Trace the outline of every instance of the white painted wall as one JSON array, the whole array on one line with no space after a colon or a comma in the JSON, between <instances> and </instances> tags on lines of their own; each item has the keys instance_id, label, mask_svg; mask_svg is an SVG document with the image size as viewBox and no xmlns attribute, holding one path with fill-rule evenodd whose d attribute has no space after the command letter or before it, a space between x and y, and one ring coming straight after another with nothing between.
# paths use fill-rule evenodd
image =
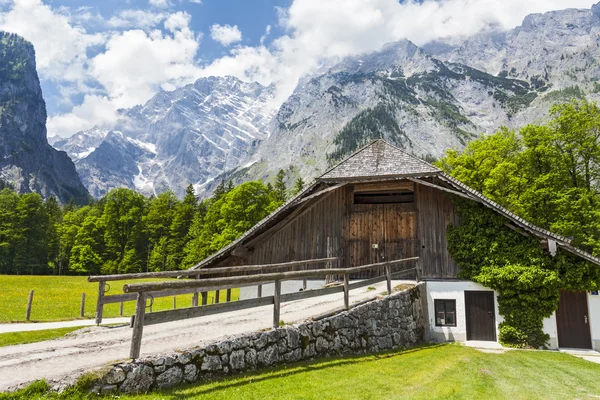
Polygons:
<instances>
[{"instance_id":1,"label":"white painted wall","mask_svg":"<svg viewBox=\"0 0 600 400\"><path fill-rule=\"evenodd\" d=\"M543 331L551 337L547 345L549 349L558 349L558 337L557 332L556 313L554 312L550 317L543 320Z\"/></svg>"},{"instance_id":2,"label":"white painted wall","mask_svg":"<svg viewBox=\"0 0 600 400\"><path fill-rule=\"evenodd\" d=\"M588 306L589 312L588 312L591 331L592 345L596 351L600 351L600 295L592 295L588 291Z\"/></svg>"},{"instance_id":3,"label":"white painted wall","mask_svg":"<svg viewBox=\"0 0 600 400\"><path fill-rule=\"evenodd\" d=\"M449 341L466 341L466 336L465 296L463 292L471 290L479 291L484 290L492 290L482 285L469 281L456 281L441 280L437 281L426 281L429 336L429 340L438 342ZM457 327L440 327L435 325L434 299L456 300L456 315ZM498 324L503 321L503 317L499 315L497 293L495 293L494 300L495 308L496 338L498 335Z\"/></svg>"}]
</instances>

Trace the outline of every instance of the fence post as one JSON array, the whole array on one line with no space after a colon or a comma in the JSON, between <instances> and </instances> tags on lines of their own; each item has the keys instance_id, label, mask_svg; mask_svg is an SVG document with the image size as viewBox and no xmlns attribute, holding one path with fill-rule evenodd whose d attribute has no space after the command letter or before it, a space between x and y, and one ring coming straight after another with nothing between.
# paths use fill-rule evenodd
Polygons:
<instances>
[{"instance_id":1,"label":"fence post","mask_svg":"<svg viewBox=\"0 0 600 400\"><path fill-rule=\"evenodd\" d=\"M202 305L207 305L208 299L208 293L206 292L201 292L202 301Z\"/></svg>"},{"instance_id":2,"label":"fence post","mask_svg":"<svg viewBox=\"0 0 600 400\"><path fill-rule=\"evenodd\" d=\"M96 311L96 317L95 321L96 325L98 325L102 322L103 310L103 300L106 282L104 281L99 281L98 295Z\"/></svg>"},{"instance_id":3,"label":"fence post","mask_svg":"<svg viewBox=\"0 0 600 400\"><path fill-rule=\"evenodd\" d=\"M215 300L214 304L218 304L220 300L219 298L220 296L220 290L216 290L215 293Z\"/></svg>"},{"instance_id":4,"label":"fence post","mask_svg":"<svg viewBox=\"0 0 600 400\"><path fill-rule=\"evenodd\" d=\"M226 294L226 302L231 302L231 292L232 292L231 288L228 288Z\"/></svg>"},{"instance_id":5,"label":"fence post","mask_svg":"<svg viewBox=\"0 0 600 400\"><path fill-rule=\"evenodd\" d=\"M279 327L280 317L280 305L281 285L281 281L279 280L275 280L274 283L274 304L273 325L273 329L277 329Z\"/></svg>"},{"instance_id":6,"label":"fence post","mask_svg":"<svg viewBox=\"0 0 600 400\"><path fill-rule=\"evenodd\" d=\"M194 293L192 299L192 305L193 307L197 307L198 306L198 302L199 296L198 298L199 293L197 291L195 292Z\"/></svg>"},{"instance_id":7,"label":"fence post","mask_svg":"<svg viewBox=\"0 0 600 400\"><path fill-rule=\"evenodd\" d=\"M176 309L176 296L173 296L173 309Z\"/></svg>"},{"instance_id":8,"label":"fence post","mask_svg":"<svg viewBox=\"0 0 600 400\"><path fill-rule=\"evenodd\" d=\"M257 287L257 297L260 298L262 297L262 286L260 283Z\"/></svg>"},{"instance_id":9,"label":"fence post","mask_svg":"<svg viewBox=\"0 0 600 400\"><path fill-rule=\"evenodd\" d=\"M133 323L133 329L131 345L130 352L130 358L135 359L139 358L141 347L141 342L143 331L144 320L145 312L146 294L144 292L140 292L137 299L135 317Z\"/></svg>"},{"instance_id":10,"label":"fence post","mask_svg":"<svg viewBox=\"0 0 600 400\"><path fill-rule=\"evenodd\" d=\"M388 295L391 295L392 291L391 280L391 264L390 266L389 264L385 266L386 275L387 285Z\"/></svg>"},{"instance_id":11,"label":"fence post","mask_svg":"<svg viewBox=\"0 0 600 400\"><path fill-rule=\"evenodd\" d=\"M344 306L347 311L349 308L349 274L347 273L345 274L344 275Z\"/></svg>"},{"instance_id":12,"label":"fence post","mask_svg":"<svg viewBox=\"0 0 600 400\"><path fill-rule=\"evenodd\" d=\"M85 312L85 297L86 297L85 293L82 293L81 302L80 313L80 317L82 317L83 319Z\"/></svg>"},{"instance_id":13,"label":"fence post","mask_svg":"<svg viewBox=\"0 0 600 400\"><path fill-rule=\"evenodd\" d=\"M29 321L31 312L34 290L30 290L28 298L28 300L26 312L26 320Z\"/></svg>"},{"instance_id":14,"label":"fence post","mask_svg":"<svg viewBox=\"0 0 600 400\"><path fill-rule=\"evenodd\" d=\"M122 300L120 303L120 310L119 312L121 317L123 314L124 303Z\"/></svg>"}]
</instances>

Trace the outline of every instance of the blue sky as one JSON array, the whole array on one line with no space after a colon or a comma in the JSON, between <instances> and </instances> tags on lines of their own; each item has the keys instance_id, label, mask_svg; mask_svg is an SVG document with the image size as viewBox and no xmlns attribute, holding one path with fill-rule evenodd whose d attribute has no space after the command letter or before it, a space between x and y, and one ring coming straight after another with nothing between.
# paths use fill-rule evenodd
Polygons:
<instances>
[{"instance_id":1,"label":"blue sky","mask_svg":"<svg viewBox=\"0 0 600 400\"><path fill-rule=\"evenodd\" d=\"M49 135L70 136L78 131L98 126L109 128L117 119L117 110L144 103L161 90L173 90L202 77L232 75L243 80L275 85L277 94L272 107L276 107L291 94L300 77L315 71L323 63L376 50L386 43L407 38L420 45L432 40L452 40L492 29L505 30L515 28L527 14L571 7L588 8L595 2L587 0L402 0L50 0L0 0L0 29L19 34L32 42L36 50L36 61L49 116L47 124Z\"/></svg>"}]
</instances>

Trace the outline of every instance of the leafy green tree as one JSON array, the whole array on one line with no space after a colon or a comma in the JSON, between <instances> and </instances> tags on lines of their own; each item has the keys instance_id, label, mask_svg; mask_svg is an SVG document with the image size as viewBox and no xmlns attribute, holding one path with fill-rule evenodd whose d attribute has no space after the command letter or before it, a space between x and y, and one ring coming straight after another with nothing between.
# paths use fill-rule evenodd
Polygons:
<instances>
[{"instance_id":1,"label":"leafy green tree","mask_svg":"<svg viewBox=\"0 0 600 400\"><path fill-rule=\"evenodd\" d=\"M14 274L22 272L17 267L15 260L17 249L21 247L24 240L23 233L20 228L18 215L16 211L19 203L19 196L14 192L6 187L0 191L0 274Z\"/></svg>"},{"instance_id":2,"label":"leafy green tree","mask_svg":"<svg viewBox=\"0 0 600 400\"><path fill-rule=\"evenodd\" d=\"M173 220L175 210L179 202L174 192L167 191L150 200L148 210L144 218L144 227L148 241L148 262L147 269L151 271L162 271L166 269L169 246L170 227Z\"/></svg>"},{"instance_id":3,"label":"leafy green tree","mask_svg":"<svg viewBox=\"0 0 600 400\"><path fill-rule=\"evenodd\" d=\"M191 267L206 257L207 252L203 241L207 239L205 234L203 237L204 220L211 202L208 200L199 203L195 214L192 221L184 248L184 258L182 261L183 268L189 268Z\"/></svg>"},{"instance_id":4,"label":"leafy green tree","mask_svg":"<svg viewBox=\"0 0 600 400\"><path fill-rule=\"evenodd\" d=\"M17 250L15 258L20 269L23 273L34 274L45 274L49 272L48 263L48 239L47 235L48 231L49 219L41 196L36 193L27 193L20 196L16 211L20 230L24 238Z\"/></svg>"},{"instance_id":5,"label":"leafy green tree","mask_svg":"<svg viewBox=\"0 0 600 400\"><path fill-rule=\"evenodd\" d=\"M104 212L102 219L105 230L104 236L107 248L108 258L103 268L103 272L119 273L128 272L141 272L145 263L145 256L146 251L143 234L143 217L146 206L146 199L140 194L130 189L118 188L110 191L105 198Z\"/></svg>"},{"instance_id":6,"label":"leafy green tree","mask_svg":"<svg viewBox=\"0 0 600 400\"><path fill-rule=\"evenodd\" d=\"M193 186L190 184L186 189L186 193L183 202L179 203L175 209L173 218L169 228L169 254L167 260L167 269L174 270L183 268L183 262L185 255L185 250L186 244L190 239L189 235L198 207L198 203Z\"/></svg>"},{"instance_id":7,"label":"leafy green tree","mask_svg":"<svg viewBox=\"0 0 600 400\"><path fill-rule=\"evenodd\" d=\"M189 242L186 263L194 262L190 257L196 257L195 262L200 260L217 251L234 240L261 220L268 214L272 203L269 190L262 182L252 181L239 185L216 201L209 204L199 235Z\"/></svg>"},{"instance_id":8,"label":"leafy green tree","mask_svg":"<svg viewBox=\"0 0 600 400\"><path fill-rule=\"evenodd\" d=\"M60 249L60 239L58 231L62 218L62 210L54 196L50 196L46 201L44 205L49 220L47 233L48 247L48 256L49 264L55 274L58 273L58 261Z\"/></svg>"},{"instance_id":9,"label":"leafy green tree","mask_svg":"<svg viewBox=\"0 0 600 400\"><path fill-rule=\"evenodd\" d=\"M573 236L577 244L596 254L600 254L600 187L599 183L600 165L600 110L595 103L573 102L552 106L551 113L552 119L548 125L528 125L521 129L518 134L505 128L492 135L486 136L472 142L461 152L450 150L438 165L466 184L480 191L488 197L535 224L567 236Z\"/></svg>"},{"instance_id":10,"label":"leafy green tree","mask_svg":"<svg viewBox=\"0 0 600 400\"><path fill-rule=\"evenodd\" d=\"M77 232L73 242L72 247L69 253L69 270L76 273L95 274L100 274L103 260L101 255L105 253L104 238L104 226L102 218L102 210L97 207L84 207L82 210L86 209L84 218L77 227Z\"/></svg>"}]
</instances>

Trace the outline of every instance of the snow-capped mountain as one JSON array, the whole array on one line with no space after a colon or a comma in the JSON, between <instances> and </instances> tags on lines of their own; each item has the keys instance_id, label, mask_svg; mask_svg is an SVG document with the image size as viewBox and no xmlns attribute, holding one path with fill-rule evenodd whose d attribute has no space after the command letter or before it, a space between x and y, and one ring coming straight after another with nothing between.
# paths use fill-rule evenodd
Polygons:
<instances>
[{"instance_id":1,"label":"snow-capped mountain","mask_svg":"<svg viewBox=\"0 0 600 400\"><path fill-rule=\"evenodd\" d=\"M493 31L461 39L442 40L419 47L406 39L392 43L373 53L347 58L336 64L322 67L317 73L302 78L291 96L277 109L272 108L274 88L252 83L243 83L234 78L206 78L172 92L161 92L145 105L122 111L120 120L110 131L90 130L56 143L55 147L68 151L75 161L83 181L94 196L100 196L110 188L122 185L150 193L173 189L180 195L188 183L196 184L200 191L210 191L214 184L225 178L236 181L272 177L281 167L289 172L289 182L301 175L306 182L369 140L383 137L420 156L439 157L449 148L461 148L478 134L493 132L503 125L515 128L545 119L552 104L575 98L600 99L600 4L588 9L571 9L527 16L520 27L505 32Z\"/></svg>"},{"instance_id":2,"label":"snow-capped mountain","mask_svg":"<svg viewBox=\"0 0 600 400\"><path fill-rule=\"evenodd\" d=\"M210 77L199 79L194 83L170 92L160 92L144 105L121 111L119 120L111 130L104 130L96 128L79 133L67 139L54 141L54 147L69 152L75 163L82 180L93 196L100 197L113 187L129 187L147 194L152 194L170 189L182 196L188 184L202 186L218 175L237 166L254 153L259 142L267 137L267 126L276 110L272 107L273 88L254 83L244 83L233 77Z\"/></svg>"}]
</instances>

